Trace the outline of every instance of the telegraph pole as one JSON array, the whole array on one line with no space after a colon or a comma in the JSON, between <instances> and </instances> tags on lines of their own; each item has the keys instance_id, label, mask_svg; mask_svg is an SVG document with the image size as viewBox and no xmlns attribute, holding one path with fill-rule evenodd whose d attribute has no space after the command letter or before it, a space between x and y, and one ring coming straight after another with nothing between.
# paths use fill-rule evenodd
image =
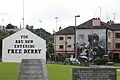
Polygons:
<instances>
[{"instance_id":1,"label":"telegraph pole","mask_svg":"<svg viewBox=\"0 0 120 80\"><path fill-rule=\"evenodd\" d=\"M40 25L41 29L42 27L42 23L41 25L42 21L40 20L39 19Z\"/></svg>"},{"instance_id":2,"label":"telegraph pole","mask_svg":"<svg viewBox=\"0 0 120 80\"><path fill-rule=\"evenodd\" d=\"M80 15L76 15L75 18L75 40L74 38L75 44L75 59L77 59L77 43L76 39L77 41L76 37L77 33L76 35L76 26L77 28L76 23L76 18L79 17L80 17Z\"/></svg>"},{"instance_id":3,"label":"telegraph pole","mask_svg":"<svg viewBox=\"0 0 120 80\"><path fill-rule=\"evenodd\" d=\"M101 20L101 7L97 7L99 8L99 16Z\"/></svg>"},{"instance_id":4,"label":"telegraph pole","mask_svg":"<svg viewBox=\"0 0 120 80\"><path fill-rule=\"evenodd\" d=\"M23 23L23 29L24 27L24 0L23 1L23 19L22 17Z\"/></svg>"},{"instance_id":5,"label":"telegraph pole","mask_svg":"<svg viewBox=\"0 0 120 80\"><path fill-rule=\"evenodd\" d=\"M55 17L56 21L56 30L54 35L55 35L54 39L55 43L54 46L55 44L54 50L55 60L56 62L56 45L57 47L56 42L56 37L57 27L57 23L58 17Z\"/></svg>"}]
</instances>

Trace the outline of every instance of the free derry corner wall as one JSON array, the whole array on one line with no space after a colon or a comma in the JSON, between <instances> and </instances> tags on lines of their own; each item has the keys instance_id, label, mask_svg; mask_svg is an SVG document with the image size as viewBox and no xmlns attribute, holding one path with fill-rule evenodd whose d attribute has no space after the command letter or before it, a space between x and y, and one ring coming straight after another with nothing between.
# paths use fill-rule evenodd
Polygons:
<instances>
[{"instance_id":1,"label":"free derry corner wall","mask_svg":"<svg viewBox=\"0 0 120 80\"><path fill-rule=\"evenodd\" d=\"M5 62L21 62L22 59L44 59L46 62L46 41L33 33L26 29L22 29L12 35L7 37L8 38L3 39L2 50L2 61Z\"/></svg>"}]
</instances>

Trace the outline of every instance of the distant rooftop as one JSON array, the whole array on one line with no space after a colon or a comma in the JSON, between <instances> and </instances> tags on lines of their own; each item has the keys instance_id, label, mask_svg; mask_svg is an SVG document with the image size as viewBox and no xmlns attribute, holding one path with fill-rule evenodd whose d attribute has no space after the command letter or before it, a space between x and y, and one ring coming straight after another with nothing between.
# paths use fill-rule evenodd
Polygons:
<instances>
[{"instance_id":1,"label":"distant rooftop","mask_svg":"<svg viewBox=\"0 0 120 80\"><path fill-rule=\"evenodd\" d=\"M77 26L76 27L78 29L105 29L116 30L120 30L120 24L115 24L113 21L111 25L109 22L109 24L100 20L100 18L93 18ZM59 32L57 32L53 34L62 35L74 35L75 34L75 26L69 26L63 29L58 31Z\"/></svg>"},{"instance_id":2,"label":"distant rooftop","mask_svg":"<svg viewBox=\"0 0 120 80\"><path fill-rule=\"evenodd\" d=\"M91 28L97 29L101 29L110 28L108 24L102 21L98 18L99 19L93 18L77 26L77 29L93 29ZM94 21L92 20L96 20L96 23L100 25L96 25L96 26L92 24L96 24L92 22ZM97 23L97 21L98 21L98 22Z\"/></svg>"},{"instance_id":3,"label":"distant rooftop","mask_svg":"<svg viewBox=\"0 0 120 80\"><path fill-rule=\"evenodd\" d=\"M74 35L75 33L74 26L69 26L65 28L53 34L62 35Z\"/></svg>"},{"instance_id":4,"label":"distant rooftop","mask_svg":"<svg viewBox=\"0 0 120 80\"><path fill-rule=\"evenodd\" d=\"M120 30L120 24L111 24L110 27L112 30Z\"/></svg>"}]
</instances>

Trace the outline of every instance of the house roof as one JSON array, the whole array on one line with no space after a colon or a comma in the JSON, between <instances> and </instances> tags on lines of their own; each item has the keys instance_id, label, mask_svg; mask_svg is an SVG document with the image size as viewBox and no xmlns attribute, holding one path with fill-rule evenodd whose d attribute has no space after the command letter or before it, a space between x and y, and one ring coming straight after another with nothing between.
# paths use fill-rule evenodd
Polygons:
<instances>
[{"instance_id":1,"label":"house roof","mask_svg":"<svg viewBox=\"0 0 120 80\"><path fill-rule=\"evenodd\" d=\"M116 30L120 30L120 24L112 24L110 25L102 21L100 21L100 26L92 26L92 20L95 20L97 18L93 18L77 26L76 27L76 29L105 29ZM74 29L75 26L69 26L53 34L62 35L74 35L75 33L75 28Z\"/></svg>"},{"instance_id":2,"label":"house roof","mask_svg":"<svg viewBox=\"0 0 120 80\"><path fill-rule=\"evenodd\" d=\"M74 26L69 26L53 34L62 35L74 35L75 33L75 31Z\"/></svg>"},{"instance_id":3,"label":"house roof","mask_svg":"<svg viewBox=\"0 0 120 80\"><path fill-rule=\"evenodd\" d=\"M102 21L100 21L100 26L92 26L92 20L96 19L94 18L91 19L77 26L77 29L93 29L91 28L96 29L105 29L110 28L108 24Z\"/></svg>"},{"instance_id":4,"label":"house roof","mask_svg":"<svg viewBox=\"0 0 120 80\"><path fill-rule=\"evenodd\" d=\"M112 30L120 30L120 24L111 24L110 27Z\"/></svg>"}]
</instances>

